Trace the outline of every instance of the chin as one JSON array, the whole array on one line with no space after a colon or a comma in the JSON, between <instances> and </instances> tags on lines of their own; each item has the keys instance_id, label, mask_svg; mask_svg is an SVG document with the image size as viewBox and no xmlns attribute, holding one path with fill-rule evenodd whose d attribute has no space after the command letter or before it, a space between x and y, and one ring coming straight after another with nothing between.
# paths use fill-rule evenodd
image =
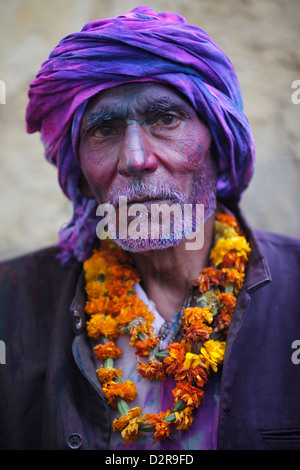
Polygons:
<instances>
[{"instance_id":1,"label":"chin","mask_svg":"<svg viewBox=\"0 0 300 470\"><path fill-rule=\"evenodd\" d=\"M125 239L118 239L114 240L116 244L124 249L124 250L135 253L140 253L157 250L162 250L177 246L183 241L180 239L132 239L129 238Z\"/></svg>"}]
</instances>

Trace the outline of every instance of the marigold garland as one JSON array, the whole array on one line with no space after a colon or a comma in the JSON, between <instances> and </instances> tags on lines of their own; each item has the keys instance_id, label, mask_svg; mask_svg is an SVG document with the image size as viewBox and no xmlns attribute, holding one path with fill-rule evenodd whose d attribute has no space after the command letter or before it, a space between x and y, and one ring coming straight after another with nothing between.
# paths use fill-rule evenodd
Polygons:
<instances>
[{"instance_id":1,"label":"marigold garland","mask_svg":"<svg viewBox=\"0 0 300 470\"><path fill-rule=\"evenodd\" d=\"M194 282L192 289L194 305L189 305L184 308L182 317L181 340L168 345L164 351L159 351L159 338L153 335L153 326L154 316L137 296L132 286L141 280L129 254L110 241L102 241L101 246L84 264L87 298L85 310L89 318L87 322L87 335L99 341L94 350L96 357L103 363L97 374L108 402L113 407L117 407L121 416L113 421L113 430L120 432L126 444L136 440L145 432L154 432L154 442L167 438L174 428L187 431L193 422L193 411L204 401L204 392L203 388L208 381L210 370L217 371L224 358L227 332L236 303L236 298L243 285L246 265L250 251L250 247L237 222L233 216L221 212L216 215L214 238L210 255L211 265L203 270ZM136 387L130 380L124 381L120 370L114 368L114 360L122 355L122 350L116 346L117 338L122 334L129 334L129 345L134 347L138 364L136 368L142 377L148 380L163 380L172 375L176 382L176 386L173 391L174 403L172 410L155 414L143 415L140 407L130 408L128 403L136 397ZM143 362L140 358L148 360Z\"/></svg>"}]
</instances>

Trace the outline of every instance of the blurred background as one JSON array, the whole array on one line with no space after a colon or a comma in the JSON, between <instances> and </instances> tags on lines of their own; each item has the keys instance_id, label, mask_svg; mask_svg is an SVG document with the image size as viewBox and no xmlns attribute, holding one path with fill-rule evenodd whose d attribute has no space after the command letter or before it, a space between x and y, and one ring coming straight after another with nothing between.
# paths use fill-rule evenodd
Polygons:
<instances>
[{"instance_id":1,"label":"blurred background","mask_svg":"<svg viewBox=\"0 0 300 470\"><path fill-rule=\"evenodd\" d=\"M300 78L300 0L194 0L150 0L140 4L148 5L158 12L170 10L185 16L189 22L204 29L227 54L236 68L243 93L245 114L250 122L256 142L256 168L252 183L244 195L241 205L250 223L257 228L300 236L299 204L300 200L299 174L300 170L300 104L292 103L292 83ZM6 84L6 102L0 106L0 261L56 243L59 228L71 218L72 208L58 186L56 169L44 160L42 145L38 134L28 135L25 130L25 114L28 86L51 51L64 36L81 29L86 22L127 12L139 5L138 1L96 0L0 0L0 79Z\"/></svg>"}]
</instances>

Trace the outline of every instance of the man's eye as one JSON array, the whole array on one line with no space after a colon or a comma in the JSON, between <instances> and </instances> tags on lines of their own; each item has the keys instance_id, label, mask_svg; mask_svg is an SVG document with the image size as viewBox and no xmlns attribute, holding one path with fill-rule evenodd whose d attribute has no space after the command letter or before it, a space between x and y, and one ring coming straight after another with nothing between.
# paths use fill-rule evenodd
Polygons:
<instances>
[{"instance_id":1,"label":"man's eye","mask_svg":"<svg viewBox=\"0 0 300 470\"><path fill-rule=\"evenodd\" d=\"M114 133L114 129L110 126L106 125L102 125L104 126L96 127L98 128L94 130L92 134L93 134L94 137L106 137L111 135Z\"/></svg>"},{"instance_id":2,"label":"man's eye","mask_svg":"<svg viewBox=\"0 0 300 470\"><path fill-rule=\"evenodd\" d=\"M160 115L157 119L156 122L158 125L169 126L176 124L178 121L178 117L172 114L162 114L164 115Z\"/></svg>"}]
</instances>

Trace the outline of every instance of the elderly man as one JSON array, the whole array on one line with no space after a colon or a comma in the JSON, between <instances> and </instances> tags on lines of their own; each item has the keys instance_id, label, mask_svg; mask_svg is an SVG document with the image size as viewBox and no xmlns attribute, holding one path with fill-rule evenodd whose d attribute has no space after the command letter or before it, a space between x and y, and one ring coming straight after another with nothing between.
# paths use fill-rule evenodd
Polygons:
<instances>
[{"instance_id":1,"label":"elderly man","mask_svg":"<svg viewBox=\"0 0 300 470\"><path fill-rule=\"evenodd\" d=\"M41 131L47 159L58 167L60 186L74 204L74 217L61 231L59 245L1 265L1 338L7 345L7 364L1 367L1 447L8 449L125 449L180 450L221 449L300 449L300 407L298 397L300 382L297 347L300 337L299 294L296 288L300 249L299 240L251 230L237 205L252 176L255 149L250 127L242 111L242 100L234 68L226 56L201 29L188 25L183 17L169 12L157 14L147 7L139 7L127 14L87 24L81 32L65 37L50 55L30 87L27 124L29 132ZM176 226L175 213L183 215Z\"/></svg>"}]
</instances>

